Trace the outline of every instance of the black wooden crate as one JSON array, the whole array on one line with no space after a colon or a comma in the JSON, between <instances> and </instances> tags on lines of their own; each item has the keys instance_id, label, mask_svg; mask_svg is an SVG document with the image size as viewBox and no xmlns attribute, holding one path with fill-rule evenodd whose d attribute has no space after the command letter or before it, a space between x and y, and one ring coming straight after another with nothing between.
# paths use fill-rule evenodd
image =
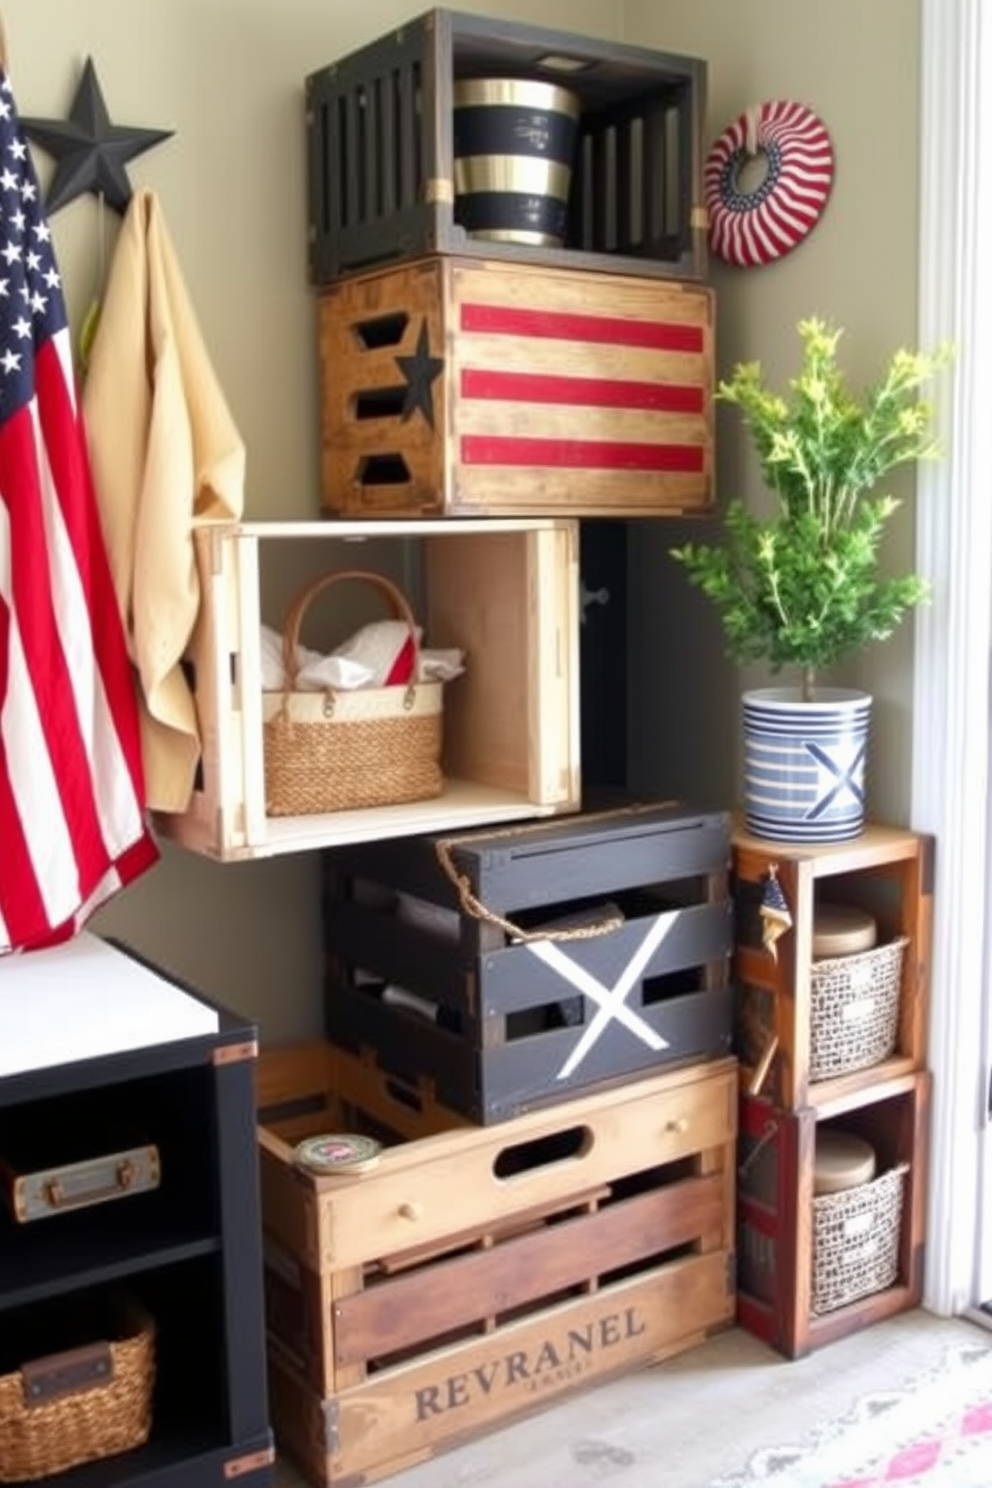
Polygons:
<instances>
[{"instance_id":1,"label":"black wooden crate","mask_svg":"<svg viewBox=\"0 0 992 1488\"><path fill-rule=\"evenodd\" d=\"M529 260L543 264L702 280L707 270L707 230L702 188L706 63L698 59L436 8L306 78L311 281L320 285L381 263L447 252ZM565 247L555 249L470 238L458 222L454 188L453 84L465 78L496 75L524 76L561 83L580 95L581 113Z\"/></svg>"},{"instance_id":2,"label":"black wooden crate","mask_svg":"<svg viewBox=\"0 0 992 1488\"><path fill-rule=\"evenodd\" d=\"M328 1035L347 1049L374 1051L378 1064L422 1090L426 1079L438 1101L486 1125L600 1085L642 1075L666 1065L724 1056L731 1042L732 996L729 976L733 912L728 890L729 826L728 816L670 804L621 809L503 830L478 831L453 838L448 860L478 905L460 908L458 891L437 854L451 839L428 836L339 847L324 854ZM609 920L608 904L617 906L624 917L604 934L521 940L496 921L527 931L575 914L598 927ZM406 993L422 1000L416 1007L402 1001Z\"/></svg>"}]
</instances>

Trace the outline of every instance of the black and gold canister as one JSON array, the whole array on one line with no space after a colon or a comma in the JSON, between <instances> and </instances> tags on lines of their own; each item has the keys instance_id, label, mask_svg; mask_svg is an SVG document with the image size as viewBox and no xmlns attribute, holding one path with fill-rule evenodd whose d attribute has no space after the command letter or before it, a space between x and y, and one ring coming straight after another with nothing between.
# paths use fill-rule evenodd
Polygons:
<instances>
[{"instance_id":1,"label":"black and gold canister","mask_svg":"<svg viewBox=\"0 0 992 1488\"><path fill-rule=\"evenodd\" d=\"M471 237L549 247L563 247L580 109L579 96L558 85L531 79L487 78L459 80L454 86L454 158L456 218Z\"/></svg>"}]
</instances>

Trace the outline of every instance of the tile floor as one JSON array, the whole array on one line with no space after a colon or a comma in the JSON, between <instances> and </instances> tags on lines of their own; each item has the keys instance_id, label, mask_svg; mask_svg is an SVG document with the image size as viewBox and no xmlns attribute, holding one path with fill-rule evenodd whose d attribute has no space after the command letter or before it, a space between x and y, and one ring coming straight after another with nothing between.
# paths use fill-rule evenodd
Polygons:
<instances>
[{"instance_id":1,"label":"tile floor","mask_svg":"<svg viewBox=\"0 0 992 1488\"><path fill-rule=\"evenodd\" d=\"M818 1421L844 1413L858 1394L893 1386L937 1363L948 1344L976 1335L975 1324L962 1319L942 1319L918 1310L875 1325L798 1361L786 1361L749 1334L735 1328L661 1364L577 1394L544 1411L384 1480L392 1488L617 1488L706 1488L716 1477L740 1467L758 1447L801 1442ZM303 1482L287 1463L279 1463L278 1488L303 1488Z\"/></svg>"}]
</instances>

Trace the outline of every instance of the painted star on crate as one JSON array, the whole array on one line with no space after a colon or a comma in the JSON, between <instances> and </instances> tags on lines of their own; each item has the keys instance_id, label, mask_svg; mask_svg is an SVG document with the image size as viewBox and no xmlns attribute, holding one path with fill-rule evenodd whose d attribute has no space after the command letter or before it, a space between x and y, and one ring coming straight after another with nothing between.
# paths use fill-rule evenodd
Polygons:
<instances>
[{"instance_id":1,"label":"painted star on crate","mask_svg":"<svg viewBox=\"0 0 992 1488\"><path fill-rule=\"evenodd\" d=\"M401 417L403 422L412 417L417 410L421 411L431 428L435 427L433 399L433 384L444 368L444 359L430 355L428 326L425 318L422 322L417 341L415 353L411 356L397 356L395 359L406 380L407 386Z\"/></svg>"},{"instance_id":2,"label":"painted star on crate","mask_svg":"<svg viewBox=\"0 0 992 1488\"><path fill-rule=\"evenodd\" d=\"M56 165L45 199L46 212L51 214L81 195L89 192L102 197L110 207L123 214L133 193L125 168L125 164L172 135L173 131L115 125L111 123L92 59L87 58L67 121L22 117L21 124L27 138L55 159Z\"/></svg>"}]
</instances>

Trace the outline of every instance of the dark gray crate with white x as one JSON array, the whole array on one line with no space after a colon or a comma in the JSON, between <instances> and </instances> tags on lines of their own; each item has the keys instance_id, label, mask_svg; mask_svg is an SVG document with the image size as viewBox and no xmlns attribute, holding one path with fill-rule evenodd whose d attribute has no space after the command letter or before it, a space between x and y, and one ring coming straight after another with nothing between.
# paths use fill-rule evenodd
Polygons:
<instances>
[{"instance_id":1,"label":"dark gray crate with white x","mask_svg":"<svg viewBox=\"0 0 992 1488\"><path fill-rule=\"evenodd\" d=\"M482 1124L495 1123L597 1087L643 1076L664 1066L725 1056L731 1047L733 908L729 890L730 826L728 814L671 803L651 803L450 837L431 835L338 847L323 854L327 1032L334 1042L366 1054L418 1098L418 1092Z\"/></svg>"}]
</instances>

